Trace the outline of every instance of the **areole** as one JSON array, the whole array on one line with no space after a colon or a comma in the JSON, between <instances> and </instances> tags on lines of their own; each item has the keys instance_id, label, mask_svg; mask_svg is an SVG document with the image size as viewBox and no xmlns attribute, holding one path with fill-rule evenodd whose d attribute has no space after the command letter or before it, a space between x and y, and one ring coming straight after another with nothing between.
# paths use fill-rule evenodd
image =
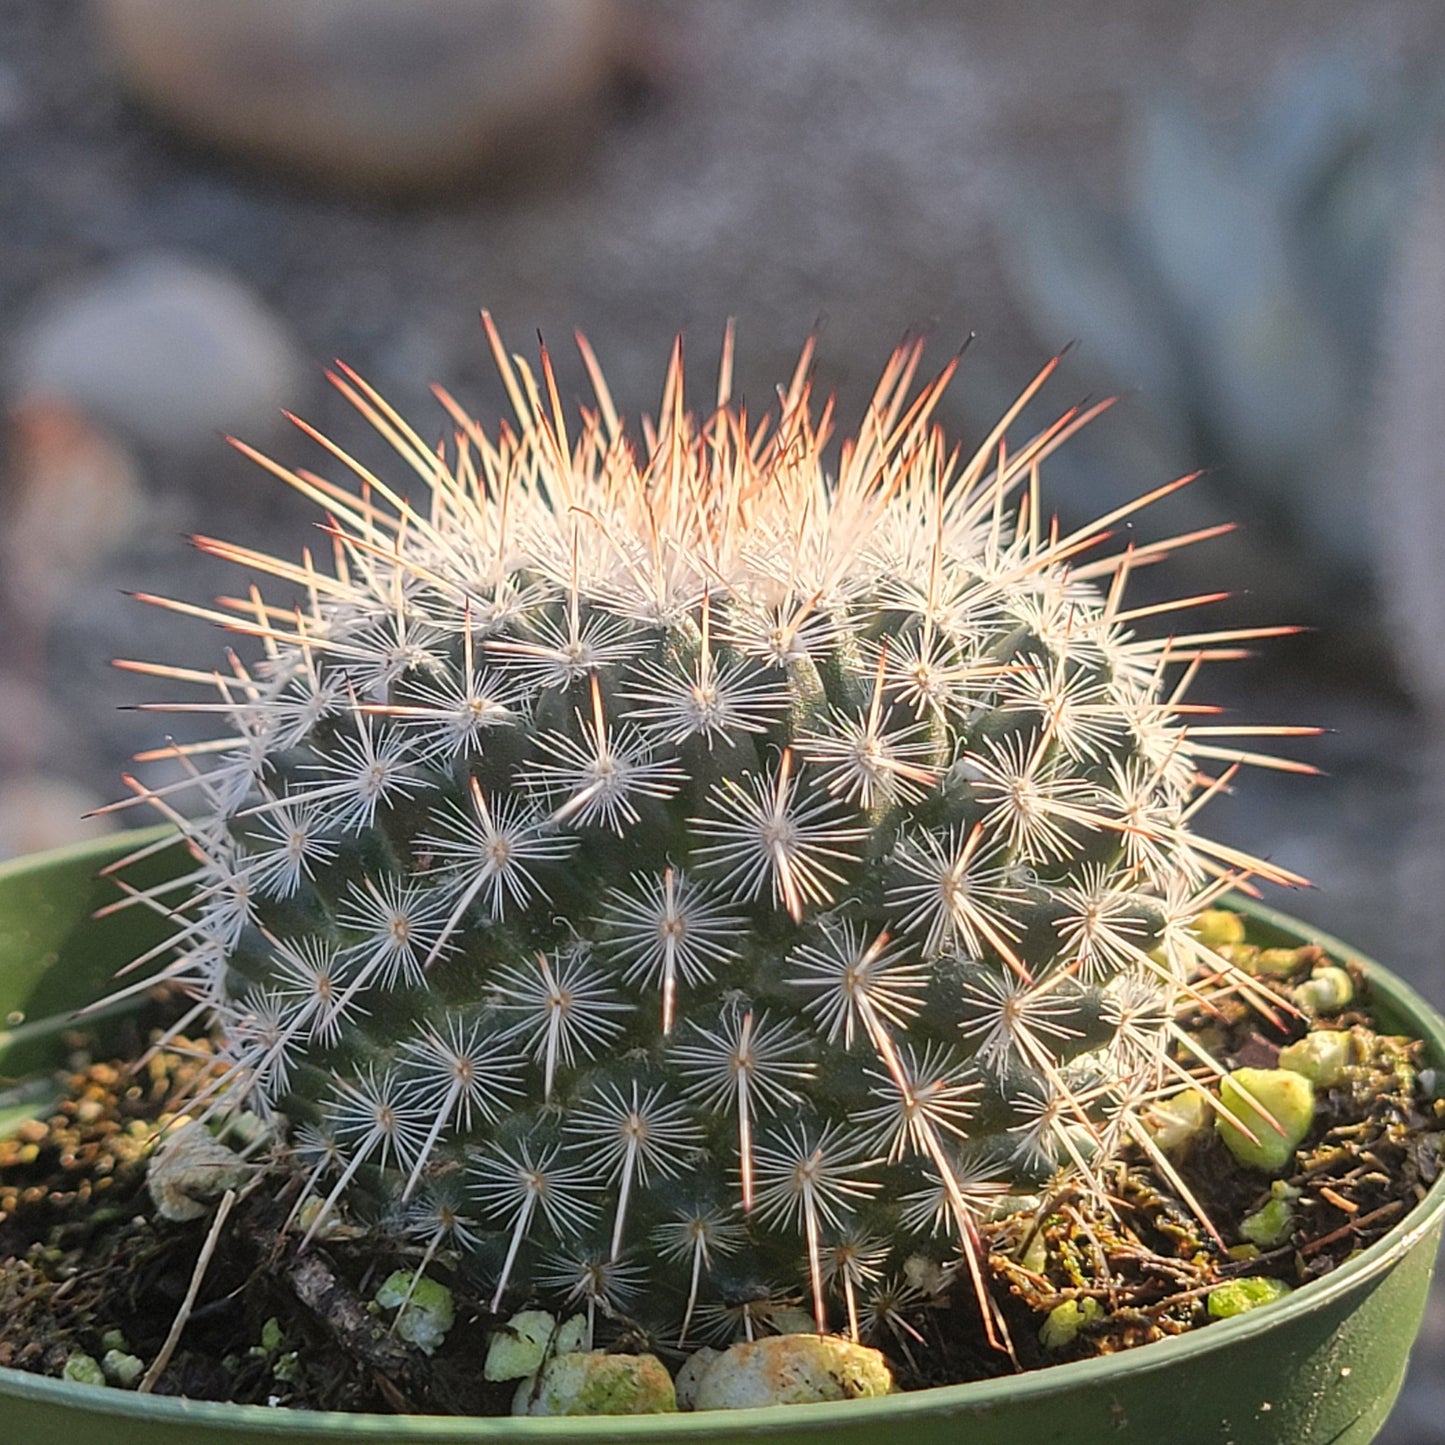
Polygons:
<instances>
[{"instance_id":1,"label":"areole","mask_svg":"<svg viewBox=\"0 0 1445 1445\"><path fill-rule=\"evenodd\" d=\"M786 1437L852 1445L905 1432L916 1445L975 1445L1208 1442L1360 1445L1374 1438L1393 1405L1420 1322L1445 1214L1444 1178L1398 1227L1353 1260L1279 1304L1130 1352L1001 1379L901 1394L882 1400L653 1417L538 1420L315 1414L144 1396L0 1369L0 1404L7 1438L28 1445L221 1445L225 1442L428 1442L434 1445L522 1439L547 1445L593 1442L727 1442ZM0 1071L11 1077L52 1067L61 1045L55 1016L104 994L113 971L160 937L159 924L134 910L96 921L91 914L114 895L98 870L161 831L153 829L0 865L0 1013L18 1021L0 1036ZM1445 1063L1445 1019L1381 966L1365 961L1382 1025L1424 1038L1436 1063ZM1346 946L1277 913L1241 902L1263 939L1282 944L1314 942L1341 956L1358 957Z\"/></svg>"}]
</instances>

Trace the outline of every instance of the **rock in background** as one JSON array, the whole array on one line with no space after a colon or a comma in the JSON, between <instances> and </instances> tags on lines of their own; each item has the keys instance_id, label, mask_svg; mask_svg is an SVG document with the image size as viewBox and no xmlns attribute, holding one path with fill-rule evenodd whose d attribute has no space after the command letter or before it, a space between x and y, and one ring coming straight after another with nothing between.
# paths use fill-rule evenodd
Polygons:
<instances>
[{"instance_id":1,"label":"rock in background","mask_svg":"<svg viewBox=\"0 0 1445 1445\"><path fill-rule=\"evenodd\" d=\"M225 434L265 438L279 431L283 406L294 406L311 386L286 325L242 281L213 267L160 251L143 251L42 294L9 340L5 380L12 396L57 397L132 440L163 452L205 459Z\"/></svg>"},{"instance_id":2,"label":"rock in background","mask_svg":"<svg viewBox=\"0 0 1445 1445\"><path fill-rule=\"evenodd\" d=\"M599 99L621 63L624 8L617 0L224 0L98 0L96 14L122 82L133 95L182 133L206 145L322 186L380 195L414 194L554 163L557 150L576 148L595 119Z\"/></svg>"}]
</instances>

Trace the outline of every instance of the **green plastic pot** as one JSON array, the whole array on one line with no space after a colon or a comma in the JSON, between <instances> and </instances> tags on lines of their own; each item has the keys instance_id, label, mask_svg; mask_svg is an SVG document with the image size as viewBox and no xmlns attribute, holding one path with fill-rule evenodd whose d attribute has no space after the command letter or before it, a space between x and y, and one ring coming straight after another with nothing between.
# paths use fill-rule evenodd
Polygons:
<instances>
[{"instance_id":1,"label":"green plastic pot","mask_svg":"<svg viewBox=\"0 0 1445 1445\"><path fill-rule=\"evenodd\" d=\"M1374 1438L1394 1403L1422 1317L1445 1212L1444 1177L1401 1225L1350 1262L1276 1305L1133 1351L1002 1379L915 1392L880 1400L628 1419L532 1420L313 1414L143 1396L0 1369L0 1439L20 1445L235 1445L264 1439L277 1445L358 1442L374 1445L456 1445L511 1441L540 1445L687 1442L703 1445L770 1439L848 1445L907 1439L909 1445L1133 1445L1191 1445L1222 1441L1240 1445L1359 1445ZM112 972L163 935L159 920L140 907L95 920L93 910L117 896L97 871L154 832L109 839L0 866L0 1018L40 1020L103 994ZM1377 965L1366 963L1383 1026L1425 1038L1436 1063L1445 1062L1445 1021L1410 989ZM13 1077L52 1066L63 1045L63 1029L21 1020L0 1033L0 1075ZM1264 941L1282 944L1317 942L1338 955L1354 951L1280 914L1250 908ZM176 848L149 861L153 879L182 863Z\"/></svg>"}]
</instances>

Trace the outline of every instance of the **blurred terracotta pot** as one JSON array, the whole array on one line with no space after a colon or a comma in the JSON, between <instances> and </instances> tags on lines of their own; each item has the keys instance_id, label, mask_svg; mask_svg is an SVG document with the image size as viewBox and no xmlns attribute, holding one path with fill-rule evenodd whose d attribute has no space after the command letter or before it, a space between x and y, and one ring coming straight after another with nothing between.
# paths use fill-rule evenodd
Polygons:
<instances>
[{"instance_id":1,"label":"blurred terracotta pot","mask_svg":"<svg viewBox=\"0 0 1445 1445\"><path fill-rule=\"evenodd\" d=\"M196 141L329 185L394 194L434 189L485 175L504 175L550 161L575 149L620 58L620 7L612 0L95 0L97 19L127 88L165 120Z\"/></svg>"}]
</instances>

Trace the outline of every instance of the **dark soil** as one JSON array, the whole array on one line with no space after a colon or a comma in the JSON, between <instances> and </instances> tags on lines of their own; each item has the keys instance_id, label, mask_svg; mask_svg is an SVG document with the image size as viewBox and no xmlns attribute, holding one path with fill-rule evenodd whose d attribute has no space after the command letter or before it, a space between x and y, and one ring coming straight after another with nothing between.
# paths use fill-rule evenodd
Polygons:
<instances>
[{"instance_id":1,"label":"dark soil","mask_svg":"<svg viewBox=\"0 0 1445 1445\"><path fill-rule=\"evenodd\" d=\"M1012 1356L988 1345L967 1276L908 1278L892 1300L873 1301L871 1342L886 1351L903 1388L960 1382L1133 1347L1210 1324L1209 1292L1225 1281L1258 1276L1296 1287L1324 1274L1393 1227L1425 1194L1441 1169L1445 1109L1416 1042L1374 1033L1362 979L1346 1012L1310 1021L1289 999L1323 958L1304 948L1291 975L1262 984L1253 1003L1227 992L1184 1023L1227 1066L1272 1067L1282 1047L1314 1027L1350 1032L1353 1062L1334 1086L1320 1090L1313 1127L1275 1191L1291 1198L1292 1228L1268 1250L1241 1241L1240 1223L1272 1199L1271 1179L1236 1162L1211 1125L1171 1153L1174 1185L1139 1151L1110 1166L1108 1211L1068 1191L984 1228L992 1290L1011 1338ZM214 1211L183 1225L156 1219L145 1183L146 1159L170 1104L211 1067L204 1041L153 1054L138 1065L80 1062L60 1080L60 1101L0 1142L0 1365L60 1376L76 1356L129 1355L149 1364L161 1351L201 1255ZM515 1385L484 1382L478 1367L495 1320L484 1307L484 1285L441 1251L427 1272L453 1290L458 1315L441 1348L429 1356L402 1341L368 1302L393 1269L419 1267L422 1252L360 1228L342 1228L302 1253L297 1231L283 1231L298 1179L277 1190L244 1190L219 1237L179 1346L154 1383L156 1393L304 1408L459 1414L506 1414ZM1183 1182L1211 1225L1193 1214L1175 1184ZM1077 1320L1077 1330L1056 1329L1061 1313Z\"/></svg>"}]
</instances>

